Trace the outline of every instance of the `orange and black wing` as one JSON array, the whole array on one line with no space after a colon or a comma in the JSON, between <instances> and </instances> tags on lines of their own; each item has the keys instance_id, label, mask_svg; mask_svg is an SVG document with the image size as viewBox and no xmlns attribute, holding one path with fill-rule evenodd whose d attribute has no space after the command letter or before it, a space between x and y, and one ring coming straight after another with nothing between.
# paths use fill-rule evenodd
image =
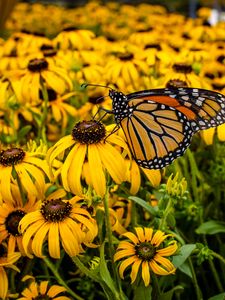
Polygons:
<instances>
[{"instance_id":1,"label":"orange and black wing","mask_svg":"<svg viewBox=\"0 0 225 300\"><path fill-rule=\"evenodd\" d=\"M225 96L219 93L203 89L191 88L178 88L176 89L162 89L148 90L127 95L130 102L131 101L137 99L141 99L145 101L151 100L157 103L168 105L183 113L188 119L191 123L192 129L195 132L217 126L225 122Z\"/></svg>"},{"instance_id":2,"label":"orange and black wing","mask_svg":"<svg viewBox=\"0 0 225 300\"><path fill-rule=\"evenodd\" d=\"M160 169L169 164L176 158L182 155L189 145L194 132L192 129L191 124L187 117L181 112L173 107L163 104L154 102L150 100L146 101L141 99L136 99L131 101L131 108L133 108L132 113L131 113L119 123L124 132L131 151L134 158L139 165L145 168L152 169Z\"/></svg>"}]
</instances>

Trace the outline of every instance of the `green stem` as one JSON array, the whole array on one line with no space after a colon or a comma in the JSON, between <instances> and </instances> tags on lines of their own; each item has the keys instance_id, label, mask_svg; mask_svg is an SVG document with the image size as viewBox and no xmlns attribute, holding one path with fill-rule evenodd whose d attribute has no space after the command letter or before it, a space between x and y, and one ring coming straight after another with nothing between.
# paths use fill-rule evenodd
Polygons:
<instances>
[{"instance_id":1,"label":"green stem","mask_svg":"<svg viewBox=\"0 0 225 300\"><path fill-rule=\"evenodd\" d=\"M85 266L78 257L79 256L75 256L70 258L72 259L72 260L82 273L89 277L90 278L94 281L99 282L99 284L101 280L95 275L86 267Z\"/></svg>"},{"instance_id":2,"label":"green stem","mask_svg":"<svg viewBox=\"0 0 225 300\"><path fill-rule=\"evenodd\" d=\"M15 174L16 179L19 189L22 200L23 205L25 205L27 201L26 198L23 188L21 181L17 173L14 164L12 167L12 173Z\"/></svg>"},{"instance_id":3,"label":"green stem","mask_svg":"<svg viewBox=\"0 0 225 300\"><path fill-rule=\"evenodd\" d=\"M46 123L48 111L48 102L49 102L47 89L43 81L41 83L41 87L44 103L43 112L38 130L38 137L42 139L44 143L47 143L46 130Z\"/></svg>"},{"instance_id":4,"label":"green stem","mask_svg":"<svg viewBox=\"0 0 225 300\"><path fill-rule=\"evenodd\" d=\"M114 257L115 250L114 248L112 236L112 232L110 220L109 204L108 194L109 196L108 189L103 200L104 206L105 216L106 234L108 241L109 254L112 267L113 273L115 279L121 295L124 293L122 291L120 279L115 266L113 257Z\"/></svg>"},{"instance_id":5,"label":"green stem","mask_svg":"<svg viewBox=\"0 0 225 300\"><path fill-rule=\"evenodd\" d=\"M43 259L45 263L52 272L54 275L58 283L64 287L65 287L67 292L75 299L80 300L85 300L82 298L70 289L69 287L62 278L56 269L54 264L47 258L46 257L44 258Z\"/></svg>"},{"instance_id":6,"label":"green stem","mask_svg":"<svg viewBox=\"0 0 225 300\"><path fill-rule=\"evenodd\" d=\"M192 275L192 279L194 287L196 292L197 300L203 300L202 296L201 291L198 284L196 275L193 265L191 258L189 256L188 260L190 268Z\"/></svg>"},{"instance_id":7,"label":"green stem","mask_svg":"<svg viewBox=\"0 0 225 300\"><path fill-rule=\"evenodd\" d=\"M172 203L171 196L168 201L162 217L159 224L159 229L164 230L166 225L166 220L168 215L171 211L172 207Z\"/></svg>"},{"instance_id":8,"label":"green stem","mask_svg":"<svg viewBox=\"0 0 225 300\"><path fill-rule=\"evenodd\" d=\"M211 250L212 251L211 253L214 257L218 258L225 266L225 258L223 257L219 254Z\"/></svg>"},{"instance_id":9,"label":"green stem","mask_svg":"<svg viewBox=\"0 0 225 300\"><path fill-rule=\"evenodd\" d=\"M209 260L209 264L215 280L217 287L220 293L224 292L224 290L222 284L218 275L218 273L212 260Z\"/></svg>"}]
</instances>

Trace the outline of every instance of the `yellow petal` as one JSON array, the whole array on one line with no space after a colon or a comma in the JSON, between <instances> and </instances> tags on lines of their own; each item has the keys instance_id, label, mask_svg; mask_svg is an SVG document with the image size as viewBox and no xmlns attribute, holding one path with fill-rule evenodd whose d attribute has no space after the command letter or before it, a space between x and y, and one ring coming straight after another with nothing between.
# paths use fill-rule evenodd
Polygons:
<instances>
[{"instance_id":1,"label":"yellow petal","mask_svg":"<svg viewBox=\"0 0 225 300\"><path fill-rule=\"evenodd\" d=\"M142 276L145 286L148 286L150 283L150 274L149 265L148 261L143 261L142 264Z\"/></svg>"},{"instance_id":2,"label":"yellow petal","mask_svg":"<svg viewBox=\"0 0 225 300\"><path fill-rule=\"evenodd\" d=\"M148 179L151 183L153 187L158 187L161 181L161 174L160 170L156 170L141 168L144 173Z\"/></svg>"},{"instance_id":3,"label":"yellow petal","mask_svg":"<svg viewBox=\"0 0 225 300\"><path fill-rule=\"evenodd\" d=\"M137 260L133 263L130 275L131 279L131 283L135 283L134 282L136 279L139 269L140 266L142 262L142 260L138 258L135 259Z\"/></svg>"},{"instance_id":4,"label":"yellow petal","mask_svg":"<svg viewBox=\"0 0 225 300\"><path fill-rule=\"evenodd\" d=\"M137 257L133 256L134 257L130 257L124 260L120 265L119 270L119 274L122 279L124 279L124 275L123 274L126 268L130 265L136 262L137 261Z\"/></svg>"},{"instance_id":5,"label":"yellow petal","mask_svg":"<svg viewBox=\"0 0 225 300\"><path fill-rule=\"evenodd\" d=\"M130 239L134 244L138 244L139 242L138 238L137 237L134 233L130 232L127 232L122 235Z\"/></svg>"},{"instance_id":6,"label":"yellow petal","mask_svg":"<svg viewBox=\"0 0 225 300\"><path fill-rule=\"evenodd\" d=\"M146 238L145 237L144 232L142 227L136 227L135 230L138 238L140 242L145 242Z\"/></svg>"},{"instance_id":7,"label":"yellow petal","mask_svg":"<svg viewBox=\"0 0 225 300\"><path fill-rule=\"evenodd\" d=\"M34 254L38 257L44 257L42 253L43 244L46 236L48 232L51 225L50 224L52 223L47 222L45 223L43 223L43 224L37 231L34 235L34 237L32 241L32 250Z\"/></svg>"},{"instance_id":8,"label":"yellow petal","mask_svg":"<svg viewBox=\"0 0 225 300\"><path fill-rule=\"evenodd\" d=\"M203 138L203 139L207 145L211 145L213 144L213 140L215 131L215 128L208 128L210 129L203 130L202 129L201 134Z\"/></svg>"},{"instance_id":9,"label":"yellow petal","mask_svg":"<svg viewBox=\"0 0 225 300\"><path fill-rule=\"evenodd\" d=\"M93 144L88 146L88 160L90 168L90 175L92 183L93 186L97 194L101 196L102 198L105 194L106 190L106 181L104 172L102 166L101 159L101 155L97 146Z\"/></svg>"},{"instance_id":10,"label":"yellow petal","mask_svg":"<svg viewBox=\"0 0 225 300\"><path fill-rule=\"evenodd\" d=\"M66 221L60 223L59 230L62 243L62 245L68 255L72 257L78 255L80 251L80 247L78 244L77 240L74 235L69 228Z\"/></svg>"},{"instance_id":11,"label":"yellow petal","mask_svg":"<svg viewBox=\"0 0 225 300\"><path fill-rule=\"evenodd\" d=\"M61 286L56 285L52 285L49 289L47 294L50 298L51 299L52 299L60 293L65 292L66 292L66 288L65 288ZM64 296L59 296L61 297L57 299L59 300L63 300L64 299L60 299ZM67 296L65 300L68 299Z\"/></svg>"},{"instance_id":12,"label":"yellow petal","mask_svg":"<svg viewBox=\"0 0 225 300\"><path fill-rule=\"evenodd\" d=\"M217 127L217 131L218 139L221 141L225 141L225 124L223 124Z\"/></svg>"},{"instance_id":13,"label":"yellow petal","mask_svg":"<svg viewBox=\"0 0 225 300\"><path fill-rule=\"evenodd\" d=\"M0 266L0 298L5 299L7 295L8 289L8 278L5 271L3 267Z\"/></svg>"},{"instance_id":14,"label":"yellow petal","mask_svg":"<svg viewBox=\"0 0 225 300\"><path fill-rule=\"evenodd\" d=\"M85 159L86 153L86 145L77 144L77 148L75 144L75 149L73 153L74 153L74 157L72 158L70 166L68 171L67 178L69 187L72 192L77 195L82 195L81 177L82 167ZM64 167L63 165L62 172L62 179L63 177L63 171ZM67 167L67 163L66 161L64 163Z\"/></svg>"},{"instance_id":15,"label":"yellow petal","mask_svg":"<svg viewBox=\"0 0 225 300\"><path fill-rule=\"evenodd\" d=\"M57 259L61 258L60 257L60 251L59 234L59 223L57 222L52 222L52 223L49 229L48 239L48 243L49 255L54 258Z\"/></svg>"},{"instance_id":16,"label":"yellow petal","mask_svg":"<svg viewBox=\"0 0 225 300\"><path fill-rule=\"evenodd\" d=\"M178 247L176 242L173 243L173 244L165 248L164 248L157 250L157 253L161 256L168 256L172 255L177 251Z\"/></svg>"},{"instance_id":17,"label":"yellow petal","mask_svg":"<svg viewBox=\"0 0 225 300\"><path fill-rule=\"evenodd\" d=\"M123 258L130 256L133 256L133 250L132 252L129 248L127 251L127 249L125 250L121 250L115 253L114 257L114 261L121 260L119 259Z\"/></svg>"}]
</instances>

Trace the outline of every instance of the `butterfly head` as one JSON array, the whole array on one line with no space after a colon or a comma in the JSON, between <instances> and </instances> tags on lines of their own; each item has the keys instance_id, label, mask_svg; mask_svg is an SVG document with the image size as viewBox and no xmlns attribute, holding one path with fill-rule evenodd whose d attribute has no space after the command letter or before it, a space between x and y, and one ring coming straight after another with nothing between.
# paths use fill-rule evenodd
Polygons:
<instances>
[{"instance_id":1,"label":"butterfly head","mask_svg":"<svg viewBox=\"0 0 225 300\"><path fill-rule=\"evenodd\" d=\"M121 120L127 117L129 109L127 98L127 96L121 92L111 89L109 91L109 96L112 100L113 111L115 118L115 122L116 120L117 124L121 122Z\"/></svg>"}]
</instances>

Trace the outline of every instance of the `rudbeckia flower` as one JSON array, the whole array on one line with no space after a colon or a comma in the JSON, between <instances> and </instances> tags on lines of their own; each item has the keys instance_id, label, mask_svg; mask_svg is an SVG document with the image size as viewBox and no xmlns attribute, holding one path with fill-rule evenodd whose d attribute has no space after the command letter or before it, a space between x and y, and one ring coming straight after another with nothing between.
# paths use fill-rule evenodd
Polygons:
<instances>
[{"instance_id":1,"label":"rudbeckia flower","mask_svg":"<svg viewBox=\"0 0 225 300\"><path fill-rule=\"evenodd\" d=\"M66 292L66 288L58 285L54 285L50 286L48 281L41 281L39 284L35 282L31 283L28 288L24 289L21 294L22 297L19 297L18 300L28 300L39 299L58 300L68 300L72 299L64 295L64 292Z\"/></svg>"},{"instance_id":2,"label":"rudbeckia flower","mask_svg":"<svg viewBox=\"0 0 225 300\"><path fill-rule=\"evenodd\" d=\"M55 37L53 41L54 45L58 48L63 50L72 49L77 49L81 50L82 49L91 49L92 45L92 42L95 37L95 35L92 31L83 29L77 29L71 26L66 28Z\"/></svg>"},{"instance_id":3,"label":"rudbeckia flower","mask_svg":"<svg viewBox=\"0 0 225 300\"><path fill-rule=\"evenodd\" d=\"M203 130L200 132L201 136L206 144L207 145L212 145L213 143L214 138L217 133L218 140L222 142L224 142L225 140L225 124L221 124L223 125L220 125L216 128L210 128L206 130Z\"/></svg>"},{"instance_id":4,"label":"rudbeckia flower","mask_svg":"<svg viewBox=\"0 0 225 300\"><path fill-rule=\"evenodd\" d=\"M8 291L8 276L7 276L5 268L10 268L16 271L20 271L19 270L14 264L21 256L22 255L18 252L13 252L9 253L6 248L5 245L1 244L0 247L0 298L4 300L6 299Z\"/></svg>"},{"instance_id":5,"label":"rudbeckia flower","mask_svg":"<svg viewBox=\"0 0 225 300\"><path fill-rule=\"evenodd\" d=\"M20 229L23 236L22 242L25 252L30 258L33 252L33 254L39 257L43 257L42 251L45 240L48 242L48 251L50 256L57 259L60 258L60 243L67 254L72 257L77 255L83 252L82 244L91 245L91 243L97 234L97 226L95 220L90 216L89 212L81 207L80 201L79 197L76 196L69 200L64 200L60 198L54 199L47 199L42 202L38 210L26 214L20 222Z\"/></svg>"},{"instance_id":6,"label":"rudbeckia flower","mask_svg":"<svg viewBox=\"0 0 225 300\"><path fill-rule=\"evenodd\" d=\"M130 275L131 279L131 283L135 283L139 269L141 270L142 278L146 287L150 284L150 277L151 272L152 272L158 275L167 275L175 273L175 268L168 258L165 258L174 254L177 250L177 244L175 240L171 241L167 247L163 248L163 242L172 235L167 235L163 232L158 229L155 233L152 228L147 228L135 227L136 234L129 232L124 233L123 236L127 237L130 241L121 241L118 246L117 251L114 257L114 261L123 260L119 267L119 274L122 279L124 279L124 272L127 267L131 266L131 271Z\"/></svg>"},{"instance_id":7,"label":"rudbeckia flower","mask_svg":"<svg viewBox=\"0 0 225 300\"><path fill-rule=\"evenodd\" d=\"M50 179L49 167L46 161L39 157L44 157L45 153L37 147L30 150L25 150L16 146L11 148L1 149L0 154L0 193L2 198L6 201L10 201L12 198L12 185L18 181L21 183L21 188L28 193L41 196L44 192L45 180L46 175Z\"/></svg>"},{"instance_id":8,"label":"rudbeckia flower","mask_svg":"<svg viewBox=\"0 0 225 300\"><path fill-rule=\"evenodd\" d=\"M18 100L22 103L26 103L28 102L35 105L40 103L40 90L43 90L43 84L45 84L47 88L52 88L56 93L62 94L73 89L72 82L66 70L63 68L58 67L52 64L49 64L45 58L35 58L30 60L26 69L21 70L9 71L8 78L11 83L16 96Z\"/></svg>"},{"instance_id":9,"label":"rudbeckia flower","mask_svg":"<svg viewBox=\"0 0 225 300\"><path fill-rule=\"evenodd\" d=\"M13 194L12 199L3 203L0 207L0 243L5 240L8 245L8 252L13 252L17 250L23 255L25 254L22 244L22 236L18 230L18 226L21 219L29 212L34 211L37 207L36 197L29 195L25 205L23 205L21 195L17 186L15 185L13 188Z\"/></svg>"},{"instance_id":10,"label":"rudbeckia flower","mask_svg":"<svg viewBox=\"0 0 225 300\"><path fill-rule=\"evenodd\" d=\"M60 124L60 127L63 131L67 127L69 115L73 117L73 118L77 115L77 111L73 106L68 103L68 101L71 97L75 95L75 92L65 93L67 94L61 95L57 94L53 89L47 89L48 97L48 118L50 123L52 123L52 119L56 122L54 123ZM43 98L42 95L41 98Z\"/></svg>"},{"instance_id":11,"label":"rudbeckia flower","mask_svg":"<svg viewBox=\"0 0 225 300\"><path fill-rule=\"evenodd\" d=\"M126 175L124 171L126 167L125 161L120 152L115 146L121 147L126 150L127 148L124 140L116 135L107 133L105 126L100 122L93 120L89 121L83 121L76 124L73 129L71 134L60 139L54 146L50 148L47 154L47 158L51 167L56 157L70 147L70 152L66 156L60 173L63 186L66 190L78 195L82 195L82 186L81 184L82 170L86 159L89 176L89 183L95 190L97 194L103 197L106 191L106 170L114 181L119 184L126 180Z\"/></svg>"}]
</instances>

